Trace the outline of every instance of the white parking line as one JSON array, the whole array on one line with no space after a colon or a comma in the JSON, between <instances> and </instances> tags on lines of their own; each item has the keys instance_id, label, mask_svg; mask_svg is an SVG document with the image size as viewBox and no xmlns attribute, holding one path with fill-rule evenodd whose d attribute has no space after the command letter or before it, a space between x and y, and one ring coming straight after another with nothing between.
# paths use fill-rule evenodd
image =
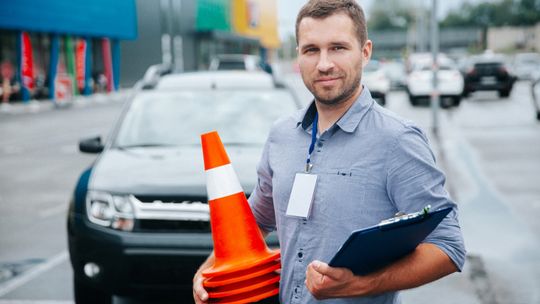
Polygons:
<instances>
[{"instance_id":1,"label":"white parking line","mask_svg":"<svg viewBox=\"0 0 540 304\"><path fill-rule=\"evenodd\" d=\"M65 261L68 257L68 251L63 251L58 254L47 260L45 262L34 267L11 280L8 280L7 282L0 284L0 297L5 295L17 288L27 283L33 279L37 277L43 273L51 269ZM0 302L2 304L5 302Z\"/></svg>"}]
</instances>

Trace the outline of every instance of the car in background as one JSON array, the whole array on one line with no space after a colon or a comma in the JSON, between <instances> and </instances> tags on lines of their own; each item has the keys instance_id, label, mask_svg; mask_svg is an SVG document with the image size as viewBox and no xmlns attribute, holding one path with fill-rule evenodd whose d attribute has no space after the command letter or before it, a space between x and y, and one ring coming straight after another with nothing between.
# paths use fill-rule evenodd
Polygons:
<instances>
[{"instance_id":1,"label":"car in background","mask_svg":"<svg viewBox=\"0 0 540 304\"><path fill-rule=\"evenodd\" d=\"M519 53L515 55L513 63L513 70L516 76L520 80L533 80L533 74L540 70L540 53Z\"/></svg>"},{"instance_id":2,"label":"car in background","mask_svg":"<svg viewBox=\"0 0 540 304\"><path fill-rule=\"evenodd\" d=\"M213 249L209 220L209 211L200 139L200 134L214 130L218 131L234 166L244 190L248 196L257 182L256 169L270 127L277 118L299 109L299 103L288 89L274 84L271 76L262 72L219 71L164 75L154 88L137 91L126 104L108 139L102 143L101 137L90 138L79 142L79 151L100 154L90 167L83 171L76 185L69 207L67 222L68 240L76 303L111 303L112 295L133 296L164 295L191 297L192 276ZM271 233L266 240L270 247L278 247L277 235Z\"/></svg>"},{"instance_id":3,"label":"car in background","mask_svg":"<svg viewBox=\"0 0 540 304\"><path fill-rule=\"evenodd\" d=\"M537 73L533 73L533 78L531 84L531 90L534 108L536 112L536 118L539 122L540 120L540 71L535 72Z\"/></svg>"},{"instance_id":4,"label":"car in background","mask_svg":"<svg viewBox=\"0 0 540 304\"><path fill-rule=\"evenodd\" d=\"M145 89L149 89L154 87L161 78L162 76L170 74L174 71L171 64L156 64L148 67L143 76L135 85L135 88Z\"/></svg>"},{"instance_id":5,"label":"car in background","mask_svg":"<svg viewBox=\"0 0 540 304\"><path fill-rule=\"evenodd\" d=\"M461 101L464 84L464 80L461 74L452 60L441 54L438 58L438 89L441 103L441 107L446 108L453 106L458 107ZM407 77L407 90L411 105L415 106L420 105L423 100L428 105L433 89L433 70L432 72L433 61L431 57L424 57L412 63L410 68L411 70Z\"/></svg>"},{"instance_id":6,"label":"car in background","mask_svg":"<svg viewBox=\"0 0 540 304\"><path fill-rule=\"evenodd\" d=\"M406 71L405 66L402 62L396 61L390 61L382 63L382 69L390 81L390 90L401 90L406 88L406 81L407 75Z\"/></svg>"},{"instance_id":7,"label":"car in background","mask_svg":"<svg viewBox=\"0 0 540 304\"><path fill-rule=\"evenodd\" d=\"M372 96L379 104L384 106L386 103L386 98L387 94L390 90L390 81L382 67L379 61L375 60L370 60L364 68L362 72L362 83L367 86Z\"/></svg>"},{"instance_id":8,"label":"car in background","mask_svg":"<svg viewBox=\"0 0 540 304\"><path fill-rule=\"evenodd\" d=\"M497 91L500 97L508 97L511 92L516 79L516 78L510 71L506 62L505 57L495 54L486 54L475 57L472 57L470 61L470 65L464 77L465 85L463 95L468 97L471 93L479 91Z\"/></svg>"},{"instance_id":9,"label":"car in background","mask_svg":"<svg viewBox=\"0 0 540 304\"><path fill-rule=\"evenodd\" d=\"M260 71L264 71L268 73L272 74L273 71L271 66L267 63L262 61L260 57L255 55L241 54L221 54L213 57L210 62L209 69L211 71L227 70Z\"/></svg>"}]
</instances>

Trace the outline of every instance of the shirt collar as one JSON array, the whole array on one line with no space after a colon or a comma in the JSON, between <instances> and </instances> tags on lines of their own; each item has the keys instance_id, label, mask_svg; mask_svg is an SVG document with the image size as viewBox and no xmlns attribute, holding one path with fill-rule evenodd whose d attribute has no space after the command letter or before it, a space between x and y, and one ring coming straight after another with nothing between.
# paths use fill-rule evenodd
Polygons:
<instances>
[{"instance_id":1,"label":"shirt collar","mask_svg":"<svg viewBox=\"0 0 540 304\"><path fill-rule=\"evenodd\" d=\"M354 132L354 131L363 117L371 108L374 102L370 93L367 87L363 86L362 92L351 107L347 111L335 124L345 132L350 133ZM316 110L315 101L313 100L308 107L305 108L298 117L297 123L297 127L301 125L304 130L306 130L312 125Z\"/></svg>"}]
</instances>

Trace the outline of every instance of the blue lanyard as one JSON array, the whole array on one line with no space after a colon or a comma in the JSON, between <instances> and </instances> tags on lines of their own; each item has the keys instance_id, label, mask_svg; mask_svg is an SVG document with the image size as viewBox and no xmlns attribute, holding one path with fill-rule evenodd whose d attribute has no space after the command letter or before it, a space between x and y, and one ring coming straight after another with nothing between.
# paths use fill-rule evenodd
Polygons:
<instances>
[{"instance_id":1,"label":"blue lanyard","mask_svg":"<svg viewBox=\"0 0 540 304\"><path fill-rule=\"evenodd\" d=\"M312 138L306 162L306 172L308 173L310 172L313 165L311 163L311 155L314 149L316 141L317 141L317 134L318 128L317 130L318 118L318 114L316 111L312 125Z\"/></svg>"}]
</instances>

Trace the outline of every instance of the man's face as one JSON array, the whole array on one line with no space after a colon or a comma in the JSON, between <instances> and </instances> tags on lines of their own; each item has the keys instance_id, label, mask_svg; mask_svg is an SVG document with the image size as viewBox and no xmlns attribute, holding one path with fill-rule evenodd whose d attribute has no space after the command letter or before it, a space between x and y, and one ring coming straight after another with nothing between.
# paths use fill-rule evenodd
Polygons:
<instances>
[{"instance_id":1,"label":"man's face","mask_svg":"<svg viewBox=\"0 0 540 304\"><path fill-rule=\"evenodd\" d=\"M362 67L369 61L371 53L371 44L369 40L361 47L356 35L352 20L346 14L336 13L323 19L303 18L298 26L298 61L302 77L306 86L319 102L328 105L339 104L348 100L358 92L360 85Z\"/></svg>"}]
</instances>

